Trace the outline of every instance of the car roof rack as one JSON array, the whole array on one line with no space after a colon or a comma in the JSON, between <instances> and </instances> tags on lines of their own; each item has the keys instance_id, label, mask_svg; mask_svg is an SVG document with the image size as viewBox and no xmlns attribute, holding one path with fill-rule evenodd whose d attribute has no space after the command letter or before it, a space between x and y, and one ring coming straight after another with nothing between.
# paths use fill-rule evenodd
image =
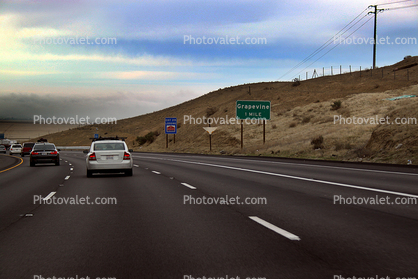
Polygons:
<instances>
[{"instance_id":1,"label":"car roof rack","mask_svg":"<svg viewBox=\"0 0 418 279\"><path fill-rule=\"evenodd\" d=\"M92 142L103 140L119 140L126 141L124 140L128 137L117 137L119 136L111 137L101 137L101 136L98 138L89 138L93 141Z\"/></svg>"}]
</instances>

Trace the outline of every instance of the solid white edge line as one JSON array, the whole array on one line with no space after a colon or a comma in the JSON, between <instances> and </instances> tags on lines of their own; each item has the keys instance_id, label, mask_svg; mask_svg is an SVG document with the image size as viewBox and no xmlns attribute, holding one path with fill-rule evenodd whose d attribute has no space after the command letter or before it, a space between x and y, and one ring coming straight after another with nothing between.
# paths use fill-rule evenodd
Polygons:
<instances>
[{"instance_id":1,"label":"solid white edge line","mask_svg":"<svg viewBox=\"0 0 418 279\"><path fill-rule=\"evenodd\" d=\"M195 189L197 188L186 183L181 183L182 185L187 187L191 189Z\"/></svg>"},{"instance_id":2,"label":"solid white edge line","mask_svg":"<svg viewBox=\"0 0 418 279\"><path fill-rule=\"evenodd\" d=\"M275 164L290 165L304 166L314 168L323 168L338 169L356 171L366 172L385 173L390 174L403 175L418 176L418 174L416 173L407 173L403 172L387 171L379 170L365 169L351 168L347 167L327 166L322 165L304 164L295 163L283 162L271 161L259 160L255 160L258 162ZM141 156L135 156L133 157L140 158L160 159L165 160L174 160L172 159L160 158ZM228 158L228 160L239 161L249 161L246 159L232 158ZM216 158L219 159L225 160L227 158ZM190 156L185 156L188 157L192 157Z\"/></svg>"},{"instance_id":3,"label":"solid white edge line","mask_svg":"<svg viewBox=\"0 0 418 279\"><path fill-rule=\"evenodd\" d=\"M162 174L160 172L156 171L151 171L156 174Z\"/></svg>"},{"instance_id":4,"label":"solid white edge line","mask_svg":"<svg viewBox=\"0 0 418 279\"><path fill-rule=\"evenodd\" d=\"M56 192L51 192L49 195L42 199L45 200L43 201L49 200L52 196L56 194Z\"/></svg>"},{"instance_id":5,"label":"solid white edge line","mask_svg":"<svg viewBox=\"0 0 418 279\"><path fill-rule=\"evenodd\" d=\"M256 222L273 231L291 240L301 241L299 240L301 240L298 236L293 234L274 225L256 216L249 216L249 218Z\"/></svg>"},{"instance_id":6,"label":"solid white edge line","mask_svg":"<svg viewBox=\"0 0 418 279\"><path fill-rule=\"evenodd\" d=\"M136 164L132 165L135 167L139 167L139 165L134 165Z\"/></svg>"},{"instance_id":7,"label":"solid white edge line","mask_svg":"<svg viewBox=\"0 0 418 279\"><path fill-rule=\"evenodd\" d=\"M67 180L71 177L69 176L67 176L66 175L65 180Z\"/></svg>"},{"instance_id":8,"label":"solid white edge line","mask_svg":"<svg viewBox=\"0 0 418 279\"><path fill-rule=\"evenodd\" d=\"M262 174L275 176L282 177L299 180L326 184L344 187L357 189L377 192L402 196L410 197L414 198L418 198L418 195L409 194L405 193L386 190L361 186L354 185L334 182L329 181L319 180L295 176L269 172L242 168L227 166L212 164L198 162L188 161L169 159L162 159L165 160L192 164L210 166L214 167L230 169L234 170L243 171Z\"/></svg>"}]
</instances>

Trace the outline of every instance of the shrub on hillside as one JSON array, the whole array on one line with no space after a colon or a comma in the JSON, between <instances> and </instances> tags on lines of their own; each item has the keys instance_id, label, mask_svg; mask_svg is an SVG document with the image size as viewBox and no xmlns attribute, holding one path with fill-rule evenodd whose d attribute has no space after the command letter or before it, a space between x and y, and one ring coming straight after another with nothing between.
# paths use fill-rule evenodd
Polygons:
<instances>
[{"instance_id":1,"label":"shrub on hillside","mask_svg":"<svg viewBox=\"0 0 418 279\"><path fill-rule=\"evenodd\" d=\"M299 79L297 78L293 79L293 81L292 86L295 87L300 85L301 84Z\"/></svg>"},{"instance_id":2,"label":"shrub on hillside","mask_svg":"<svg viewBox=\"0 0 418 279\"><path fill-rule=\"evenodd\" d=\"M144 138L146 137L139 137L139 135L136 139L136 140L140 146L141 145L142 145L146 143L148 141Z\"/></svg>"},{"instance_id":3,"label":"shrub on hillside","mask_svg":"<svg viewBox=\"0 0 418 279\"><path fill-rule=\"evenodd\" d=\"M144 136L142 137L137 136L136 140L140 146L148 142L149 143L150 143L154 142L155 138L156 137L160 135L160 132L158 131L154 131L156 132L150 132Z\"/></svg>"},{"instance_id":4,"label":"shrub on hillside","mask_svg":"<svg viewBox=\"0 0 418 279\"><path fill-rule=\"evenodd\" d=\"M324 139L322 135L319 136L311 140L311 145L313 145L313 149L322 149L323 147L323 145Z\"/></svg>"},{"instance_id":5,"label":"shrub on hillside","mask_svg":"<svg viewBox=\"0 0 418 279\"><path fill-rule=\"evenodd\" d=\"M152 143L154 141L155 137L154 132L150 132L143 138L145 138L147 142Z\"/></svg>"},{"instance_id":6,"label":"shrub on hillside","mask_svg":"<svg viewBox=\"0 0 418 279\"><path fill-rule=\"evenodd\" d=\"M302 124L305 124L310 122L311 118L310 116L307 116L302 119Z\"/></svg>"},{"instance_id":7,"label":"shrub on hillside","mask_svg":"<svg viewBox=\"0 0 418 279\"><path fill-rule=\"evenodd\" d=\"M331 105L331 110L337 110L341 108L342 103L339 99L338 101L334 101Z\"/></svg>"},{"instance_id":8,"label":"shrub on hillside","mask_svg":"<svg viewBox=\"0 0 418 279\"><path fill-rule=\"evenodd\" d=\"M361 147L354 150L354 153L360 158L370 157L372 154L371 150L365 147Z\"/></svg>"},{"instance_id":9,"label":"shrub on hillside","mask_svg":"<svg viewBox=\"0 0 418 279\"><path fill-rule=\"evenodd\" d=\"M210 107L206 109L206 117L209 117L216 113L218 110L218 108L216 107Z\"/></svg>"}]
</instances>

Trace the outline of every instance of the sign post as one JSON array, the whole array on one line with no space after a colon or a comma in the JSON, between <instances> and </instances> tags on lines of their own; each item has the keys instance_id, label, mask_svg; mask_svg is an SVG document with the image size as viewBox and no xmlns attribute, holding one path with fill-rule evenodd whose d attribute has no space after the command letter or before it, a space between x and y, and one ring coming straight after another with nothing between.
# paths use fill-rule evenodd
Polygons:
<instances>
[{"instance_id":1,"label":"sign post","mask_svg":"<svg viewBox=\"0 0 418 279\"><path fill-rule=\"evenodd\" d=\"M177 118L171 117L167 118L165 118L165 125L166 143L166 148L168 148L168 135L170 134L174 134L174 138L177 131ZM175 140L175 138L173 139ZM175 141L173 142L175 143Z\"/></svg>"},{"instance_id":2,"label":"sign post","mask_svg":"<svg viewBox=\"0 0 418 279\"><path fill-rule=\"evenodd\" d=\"M241 150L243 147L243 120L263 120L263 144L265 144L265 126L266 120L270 120L271 110L271 101L258 101L236 100L236 118L241 120Z\"/></svg>"},{"instance_id":3,"label":"sign post","mask_svg":"<svg viewBox=\"0 0 418 279\"><path fill-rule=\"evenodd\" d=\"M243 120L241 120L241 151L243 148Z\"/></svg>"},{"instance_id":4,"label":"sign post","mask_svg":"<svg viewBox=\"0 0 418 279\"><path fill-rule=\"evenodd\" d=\"M213 132L218 128L216 127L212 127L208 126L210 127L203 127L203 129L205 129L209 134L209 138L210 152L212 149L211 144L212 140L211 142L211 136Z\"/></svg>"},{"instance_id":5,"label":"sign post","mask_svg":"<svg viewBox=\"0 0 418 279\"><path fill-rule=\"evenodd\" d=\"M263 120L263 144L265 144L265 128L266 120Z\"/></svg>"}]
</instances>

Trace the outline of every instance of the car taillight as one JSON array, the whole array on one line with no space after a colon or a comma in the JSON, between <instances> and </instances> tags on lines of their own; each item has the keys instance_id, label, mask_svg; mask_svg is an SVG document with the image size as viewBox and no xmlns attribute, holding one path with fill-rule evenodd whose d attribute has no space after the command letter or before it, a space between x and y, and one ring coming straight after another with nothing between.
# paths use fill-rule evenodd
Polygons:
<instances>
[{"instance_id":1,"label":"car taillight","mask_svg":"<svg viewBox=\"0 0 418 279\"><path fill-rule=\"evenodd\" d=\"M124 156L123 160L130 160L130 154L126 152L124 152Z\"/></svg>"},{"instance_id":2,"label":"car taillight","mask_svg":"<svg viewBox=\"0 0 418 279\"><path fill-rule=\"evenodd\" d=\"M57 155L59 153L56 151L54 151L49 154L53 155Z\"/></svg>"},{"instance_id":3,"label":"car taillight","mask_svg":"<svg viewBox=\"0 0 418 279\"><path fill-rule=\"evenodd\" d=\"M31 152L32 155L39 155L39 153L37 152Z\"/></svg>"},{"instance_id":4,"label":"car taillight","mask_svg":"<svg viewBox=\"0 0 418 279\"><path fill-rule=\"evenodd\" d=\"M96 156L94 152L93 153L89 155L89 161L95 161L96 160Z\"/></svg>"}]
</instances>

